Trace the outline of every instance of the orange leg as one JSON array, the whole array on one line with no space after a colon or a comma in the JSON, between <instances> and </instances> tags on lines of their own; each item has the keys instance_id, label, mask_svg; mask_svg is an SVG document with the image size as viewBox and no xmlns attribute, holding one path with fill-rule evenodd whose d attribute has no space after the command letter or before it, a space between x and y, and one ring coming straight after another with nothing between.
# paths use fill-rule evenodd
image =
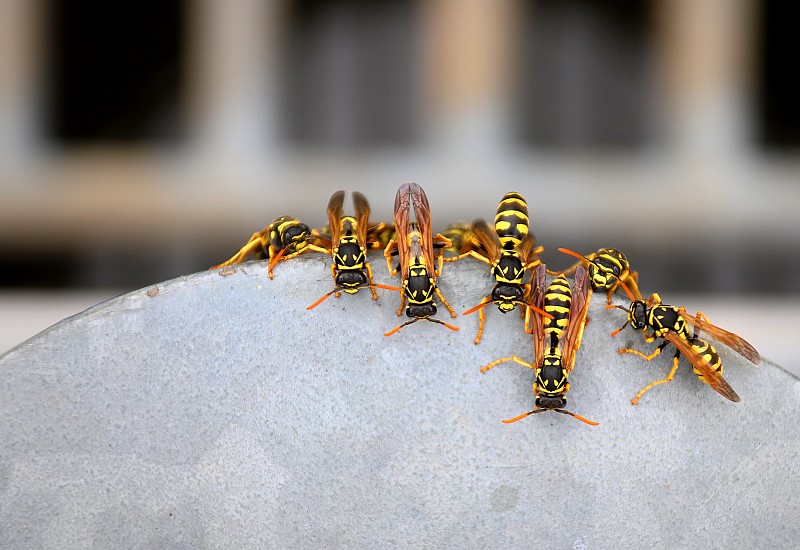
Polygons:
<instances>
[{"instance_id":1,"label":"orange leg","mask_svg":"<svg viewBox=\"0 0 800 550\"><path fill-rule=\"evenodd\" d=\"M228 265L239 264L243 262L247 255L263 247L266 248L269 244L268 232L263 231L254 233L245 245L233 256L228 260L220 264L211 267L210 269L216 269L228 266Z\"/></svg>"},{"instance_id":2,"label":"orange leg","mask_svg":"<svg viewBox=\"0 0 800 550\"><path fill-rule=\"evenodd\" d=\"M523 360L515 356L510 356L512 357L507 357L496 360L486 365L480 369L482 373L486 373L490 369L499 364L506 361L513 361L521 365L535 370L535 366L526 362Z\"/></svg>"},{"instance_id":3,"label":"orange leg","mask_svg":"<svg viewBox=\"0 0 800 550\"><path fill-rule=\"evenodd\" d=\"M374 287L373 273L371 267L369 263L365 262L365 266L369 282L373 300L378 300L378 296Z\"/></svg>"},{"instance_id":4,"label":"orange leg","mask_svg":"<svg viewBox=\"0 0 800 550\"><path fill-rule=\"evenodd\" d=\"M452 318L456 318L457 316L455 312L448 302L446 300L438 287L439 286L435 286L435 291L441 302L448 310L450 313Z\"/></svg>"},{"instance_id":5,"label":"orange leg","mask_svg":"<svg viewBox=\"0 0 800 550\"><path fill-rule=\"evenodd\" d=\"M648 391L652 388L658 385L672 381L676 372L678 368L680 355L677 352L673 360L673 366L669 373L665 379L655 381L649 384L639 392L636 395L631 401L631 405L636 405L641 397Z\"/></svg>"}]
</instances>

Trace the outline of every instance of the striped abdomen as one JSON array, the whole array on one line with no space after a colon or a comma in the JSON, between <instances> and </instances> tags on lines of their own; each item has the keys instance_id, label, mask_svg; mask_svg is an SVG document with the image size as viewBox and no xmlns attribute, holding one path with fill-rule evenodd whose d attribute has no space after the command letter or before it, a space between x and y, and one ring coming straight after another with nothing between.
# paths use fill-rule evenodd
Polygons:
<instances>
[{"instance_id":1,"label":"striped abdomen","mask_svg":"<svg viewBox=\"0 0 800 550\"><path fill-rule=\"evenodd\" d=\"M523 196L515 192L509 192L504 195L498 207L495 219L495 229L501 244L504 249L515 249L529 232L529 226L528 209L527 204Z\"/></svg>"},{"instance_id":2,"label":"striped abdomen","mask_svg":"<svg viewBox=\"0 0 800 550\"><path fill-rule=\"evenodd\" d=\"M713 370L722 376L723 370L722 362L715 348L709 343L699 338L694 337L689 339L689 342L695 352L712 366ZM698 370L697 368L693 366L693 370L700 380L707 384L709 383Z\"/></svg>"},{"instance_id":3,"label":"striped abdomen","mask_svg":"<svg viewBox=\"0 0 800 550\"><path fill-rule=\"evenodd\" d=\"M555 347L560 340L569 323L569 314L572 298L572 294L568 281L564 275L559 275L552 280L546 290L544 300L544 310L554 318L550 319L543 316L545 339L548 346Z\"/></svg>"}]
</instances>

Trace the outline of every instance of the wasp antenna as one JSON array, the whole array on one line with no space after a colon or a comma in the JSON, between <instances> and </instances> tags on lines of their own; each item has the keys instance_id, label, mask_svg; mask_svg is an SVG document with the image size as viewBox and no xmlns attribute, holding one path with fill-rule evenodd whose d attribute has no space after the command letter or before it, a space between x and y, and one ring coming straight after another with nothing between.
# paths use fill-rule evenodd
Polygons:
<instances>
[{"instance_id":1,"label":"wasp antenna","mask_svg":"<svg viewBox=\"0 0 800 550\"><path fill-rule=\"evenodd\" d=\"M523 304L531 309L532 309L541 315L549 319L554 319L553 315L538 307L534 305L523 302L522 301Z\"/></svg>"},{"instance_id":2,"label":"wasp antenna","mask_svg":"<svg viewBox=\"0 0 800 550\"><path fill-rule=\"evenodd\" d=\"M626 320L624 324L618 329L609 334L612 336L610 337L614 337L618 334L628 326L630 320Z\"/></svg>"},{"instance_id":3,"label":"wasp antenna","mask_svg":"<svg viewBox=\"0 0 800 550\"><path fill-rule=\"evenodd\" d=\"M502 420L503 423L508 424L516 422L526 417L541 411L543 409L537 409L522 414L516 417L510 419L506 419Z\"/></svg>"},{"instance_id":4,"label":"wasp antenna","mask_svg":"<svg viewBox=\"0 0 800 550\"><path fill-rule=\"evenodd\" d=\"M414 323L419 320L417 319L413 319L413 320L405 322L394 329L384 334L387 337L393 335L404 327Z\"/></svg>"},{"instance_id":5,"label":"wasp antenna","mask_svg":"<svg viewBox=\"0 0 800 550\"><path fill-rule=\"evenodd\" d=\"M271 273L278 262L283 256L287 248L282 248L275 256L275 257L271 259L268 265L268 272L270 272Z\"/></svg>"},{"instance_id":6,"label":"wasp antenna","mask_svg":"<svg viewBox=\"0 0 800 550\"><path fill-rule=\"evenodd\" d=\"M617 279L618 282L622 287L631 302L635 301L635 298L632 293L628 286L625 284L623 280L619 279Z\"/></svg>"},{"instance_id":7,"label":"wasp antenna","mask_svg":"<svg viewBox=\"0 0 800 550\"><path fill-rule=\"evenodd\" d=\"M482 302L476 306L468 310L463 312L462 315L468 315L493 303L492 301L488 301L486 302Z\"/></svg>"},{"instance_id":8,"label":"wasp antenna","mask_svg":"<svg viewBox=\"0 0 800 550\"><path fill-rule=\"evenodd\" d=\"M599 425L599 422L592 421L578 415L569 411L562 409L552 409L557 412L568 415L589 425L595 426Z\"/></svg>"},{"instance_id":9,"label":"wasp antenna","mask_svg":"<svg viewBox=\"0 0 800 550\"><path fill-rule=\"evenodd\" d=\"M586 257L579 253L569 249L565 248L558 248L557 250L560 252L567 254L586 261L589 261Z\"/></svg>"},{"instance_id":10,"label":"wasp antenna","mask_svg":"<svg viewBox=\"0 0 800 550\"><path fill-rule=\"evenodd\" d=\"M427 320L435 323L440 324L454 331L460 331L459 327L452 326L447 323L437 319L429 318Z\"/></svg>"},{"instance_id":11,"label":"wasp antenna","mask_svg":"<svg viewBox=\"0 0 800 550\"><path fill-rule=\"evenodd\" d=\"M370 284L369 287L373 288L377 288L394 291L401 291L404 289L400 287L389 286L380 284Z\"/></svg>"},{"instance_id":12,"label":"wasp antenna","mask_svg":"<svg viewBox=\"0 0 800 550\"><path fill-rule=\"evenodd\" d=\"M306 308L307 310L311 310L316 307L324 301L333 294L341 290L340 288L333 288L335 289L329 292L324 295L314 303Z\"/></svg>"}]
</instances>

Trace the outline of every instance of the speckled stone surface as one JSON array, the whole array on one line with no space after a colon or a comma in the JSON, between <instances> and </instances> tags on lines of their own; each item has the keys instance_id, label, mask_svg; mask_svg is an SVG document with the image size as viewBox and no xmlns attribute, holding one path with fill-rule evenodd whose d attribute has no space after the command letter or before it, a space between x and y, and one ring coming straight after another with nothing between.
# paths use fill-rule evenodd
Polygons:
<instances>
[{"instance_id":1,"label":"speckled stone surface","mask_svg":"<svg viewBox=\"0 0 800 550\"><path fill-rule=\"evenodd\" d=\"M605 311L601 295L593 299L588 326L571 380L568 408L602 424L593 428L564 415L541 414L507 426L499 421L533 408L532 371L510 362L481 375L479 366L512 353L531 359L532 344L516 317L488 308L484 342L473 346L478 315L453 320L460 332L420 322L387 339L381 334L399 324L397 293L382 291L377 303L366 292L327 301L311 312L304 309L332 287L326 258L316 255L280 264L271 282L262 263L247 263L225 277L215 270L168 281L113 299L56 325L0 357L0 548L382 548L386 547L553 548L797 547L800 540L800 381L767 360L758 368L719 345L727 379L743 400L734 405L700 383L684 363L673 382L654 389L634 408L628 401L643 385L668 373L671 353L647 364L635 356L618 356L615 349L629 343L650 350L630 328L613 340L608 335L624 321L623 311ZM475 305L492 287L485 266L469 260L445 266L440 287L458 312ZM392 284L378 255L372 259L378 282Z\"/></svg>"}]
</instances>

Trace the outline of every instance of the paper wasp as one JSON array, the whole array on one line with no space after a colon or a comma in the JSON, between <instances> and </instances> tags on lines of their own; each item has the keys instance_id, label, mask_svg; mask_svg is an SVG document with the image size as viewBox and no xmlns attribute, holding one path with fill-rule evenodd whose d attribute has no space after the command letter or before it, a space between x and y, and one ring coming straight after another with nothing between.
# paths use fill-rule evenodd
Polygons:
<instances>
[{"instance_id":1,"label":"paper wasp","mask_svg":"<svg viewBox=\"0 0 800 550\"><path fill-rule=\"evenodd\" d=\"M369 246L368 235L370 208L365 195L353 191L353 199L356 216L343 216L344 191L339 190L332 195L327 206L330 235L325 236L314 230L317 241L327 247L326 251L332 256L331 273L334 280L334 289L306 308L311 310L333 294L339 297L342 291L349 294L355 294L361 288L366 286L370 288L374 300L378 299L375 287L391 290L401 290L400 288L387 286L374 283L372 269L367 260L367 250Z\"/></svg>"},{"instance_id":2,"label":"paper wasp","mask_svg":"<svg viewBox=\"0 0 800 550\"><path fill-rule=\"evenodd\" d=\"M472 228L472 224L465 222L454 222L447 227L442 233L445 237L451 241L451 246L444 248L443 252L448 252L453 254L459 256L471 250L473 246L472 239L473 235Z\"/></svg>"},{"instance_id":3,"label":"paper wasp","mask_svg":"<svg viewBox=\"0 0 800 550\"><path fill-rule=\"evenodd\" d=\"M640 351L628 348L618 349L619 354L630 353L638 355L648 361L658 356L669 343L674 344L676 351L673 360L673 366L666 378L650 383L631 400L631 405L636 405L641 397L654 386L672 381L682 354L692 364L693 370L700 380L731 401L738 402L740 398L723 377L723 365L717 352L712 345L698 336L698 331L704 331L717 340L730 347L754 364L760 364L760 356L753 346L737 335L711 324L701 311L694 315L688 314L685 309L663 304L659 295L654 293L647 302L640 300L633 301L627 309L620 306L605 306L609 309L616 308L627 311L628 317L622 327L611 334L615 336L629 324L635 329L640 330L646 334L648 328L654 332L645 338L645 342L649 343L659 338L665 340L648 356ZM694 330L690 333L688 325L692 325Z\"/></svg>"},{"instance_id":4,"label":"paper wasp","mask_svg":"<svg viewBox=\"0 0 800 550\"><path fill-rule=\"evenodd\" d=\"M630 269L630 264L625 255L619 250L602 248L595 252L585 256L566 248L557 248L561 252L575 257L581 260L569 268L560 272L548 272L552 275L563 274L570 276L580 264L588 270L591 285L594 292L606 291L607 295L607 304L611 304L611 298L614 292L621 287L625 290L631 301L638 300L643 300L638 287L638 273Z\"/></svg>"},{"instance_id":5,"label":"paper wasp","mask_svg":"<svg viewBox=\"0 0 800 550\"><path fill-rule=\"evenodd\" d=\"M216 269L235 264L243 263L248 255L252 253L256 259L269 259L268 275L271 280L274 276L273 270L279 260L288 260L308 250L328 253L328 251L309 242L314 238L308 226L290 216L282 216L272 222L261 231L253 234L248 242L233 256L225 262L211 267L210 269Z\"/></svg>"},{"instance_id":6,"label":"paper wasp","mask_svg":"<svg viewBox=\"0 0 800 550\"><path fill-rule=\"evenodd\" d=\"M564 409L566 405L566 394L570 389L568 377L574 366L576 351L580 348L583 332L587 321L589 283L586 271L581 265L576 268L572 290L564 275L558 275L545 289L546 269L544 264L540 264L533 275L531 293L532 305L547 312L553 318L548 318L534 310L532 316L534 348L535 354L534 363L530 364L516 356L501 358L481 368L483 374L501 362L512 361L534 370L536 374L533 390L536 397L534 410L502 422L511 423L533 414L549 411L565 414L591 425L599 424Z\"/></svg>"},{"instance_id":7,"label":"paper wasp","mask_svg":"<svg viewBox=\"0 0 800 550\"><path fill-rule=\"evenodd\" d=\"M389 272L393 276L399 272L403 283L400 306L396 315L401 316L405 305L406 315L412 319L387 332L384 336L390 336L406 326L421 320L426 320L444 325L452 330L458 330L458 328L433 318L437 311L433 295L437 295L452 317L457 317L436 284L436 279L441 273L443 264L442 249L450 245L450 241L439 234L433 236L431 228L431 218L428 200L422 188L414 183L405 183L398 189L394 206L394 217L397 236L389 242L384 252ZM398 266L392 267L392 261L393 256L398 256ZM413 206L415 222L410 220L410 212ZM434 249L439 249L435 256Z\"/></svg>"},{"instance_id":8,"label":"paper wasp","mask_svg":"<svg viewBox=\"0 0 800 550\"><path fill-rule=\"evenodd\" d=\"M515 192L509 192L504 195L499 204L495 218L495 226L492 230L484 220L476 220L472 226L472 239L474 247L454 258L448 258L447 261L453 261L468 255L489 265L496 283L491 293L485 297L478 305L464 312L463 316L479 311L479 328L474 343L479 344L484 329L485 319L484 307L491 303L496 304L499 310L504 313L512 312L518 304L523 304L529 285L523 283L526 271L541 263L538 257L544 247L537 247L533 235L529 233L529 222L527 205L523 196Z\"/></svg>"}]
</instances>

